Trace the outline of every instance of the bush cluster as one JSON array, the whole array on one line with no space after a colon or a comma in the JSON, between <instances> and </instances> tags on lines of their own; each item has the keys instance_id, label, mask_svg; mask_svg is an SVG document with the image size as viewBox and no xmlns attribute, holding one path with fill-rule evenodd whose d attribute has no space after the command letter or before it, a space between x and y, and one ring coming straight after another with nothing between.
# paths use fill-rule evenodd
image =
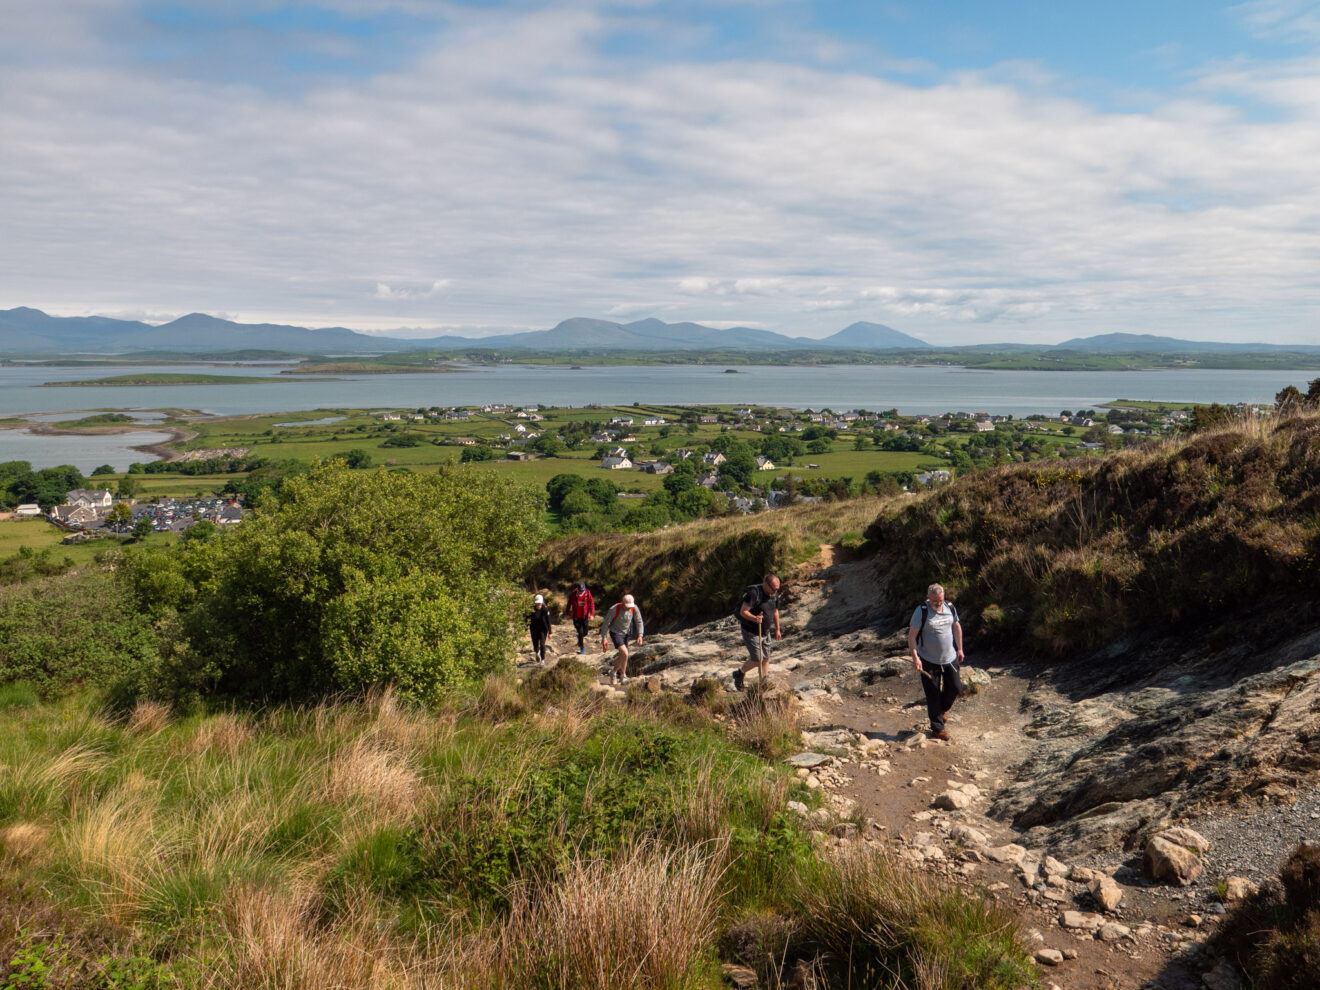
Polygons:
<instances>
[{"instance_id":1,"label":"bush cluster","mask_svg":"<svg viewBox=\"0 0 1320 990\"><path fill-rule=\"evenodd\" d=\"M278 494L261 501L244 525L220 538L130 554L123 569L141 610L158 621L168 646L161 684L177 697L214 696L298 700L391 682L409 699L429 701L445 686L471 679L504 663L511 649L511 578L527 565L540 536L540 497L533 491L493 475L458 469L431 476L394 472L363 473L336 462L284 480Z\"/></svg>"},{"instance_id":2,"label":"bush cluster","mask_svg":"<svg viewBox=\"0 0 1320 990\"><path fill-rule=\"evenodd\" d=\"M1212 619L1239 604L1274 597L1306 601L1320 576L1320 417L1235 422L1231 428L1205 432L1169 444L1044 467L1032 464L1010 466L963 478L920 501L883 512L866 531L866 537L896 558L895 584L923 588L934 579L946 584L968 618L979 616L987 636L1055 654L1096 646L1141 628L1168 629Z\"/></svg>"},{"instance_id":3,"label":"bush cluster","mask_svg":"<svg viewBox=\"0 0 1320 990\"><path fill-rule=\"evenodd\" d=\"M1225 920L1215 938L1215 947L1228 954L1251 978L1255 990L1306 990L1315 985L1316 973L1320 971L1320 843L1308 842L1299 846L1282 865L1279 885L1268 885L1233 910Z\"/></svg>"}]
</instances>

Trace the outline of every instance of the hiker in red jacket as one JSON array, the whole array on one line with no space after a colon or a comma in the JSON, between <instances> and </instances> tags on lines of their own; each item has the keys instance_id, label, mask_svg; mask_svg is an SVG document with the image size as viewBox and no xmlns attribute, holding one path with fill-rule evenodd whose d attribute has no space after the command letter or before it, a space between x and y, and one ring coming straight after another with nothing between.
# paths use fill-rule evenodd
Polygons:
<instances>
[{"instance_id":1,"label":"hiker in red jacket","mask_svg":"<svg viewBox=\"0 0 1320 990\"><path fill-rule=\"evenodd\" d=\"M589 621L595 615L594 598L584 582L580 581L568 592L566 613L572 618L578 640L578 655L586 654L585 645L585 639L589 631Z\"/></svg>"}]
</instances>

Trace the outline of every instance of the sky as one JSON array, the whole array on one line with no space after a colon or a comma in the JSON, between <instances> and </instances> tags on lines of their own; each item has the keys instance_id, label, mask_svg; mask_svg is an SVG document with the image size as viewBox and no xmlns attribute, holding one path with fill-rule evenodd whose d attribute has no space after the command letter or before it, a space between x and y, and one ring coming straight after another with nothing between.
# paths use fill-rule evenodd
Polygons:
<instances>
[{"instance_id":1,"label":"sky","mask_svg":"<svg viewBox=\"0 0 1320 990\"><path fill-rule=\"evenodd\" d=\"M972 0L563 0L307 0L0 0L0 308L29 305L59 316L102 315L161 322L195 310L246 322L479 334L548 327L570 316L762 327L794 335L824 336L860 319L882 323L938 344L1042 343L1118 331L1198 339L1320 344L1320 1Z\"/></svg>"}]
</instances>

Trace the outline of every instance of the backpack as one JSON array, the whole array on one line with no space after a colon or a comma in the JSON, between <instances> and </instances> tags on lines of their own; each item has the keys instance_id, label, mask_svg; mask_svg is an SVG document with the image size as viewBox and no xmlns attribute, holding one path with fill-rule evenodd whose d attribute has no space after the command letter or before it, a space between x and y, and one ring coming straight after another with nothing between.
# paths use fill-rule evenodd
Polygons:
<instances>
[{"instance_id":1,"label":"backpack","mask_svg":"<svg viewBox=\"0 0 1320 990\"><path fill-rule=\"evenodd\" d=\"M927 601L920 605L921 619L916 639L917 645L923 645L923 636L924 630L930 609ZM946 600L945 603L951 613L954 624L959 622L957 611L953 602Z\"/></svg>"},{"instance_id":2,"label":"backpack","mask_svg":"<svg viewBox=\"0 0 1320 990\"><path fill-rule=\"evenodd\" d=\"M735 607L734 617L740 624L746 622L741 614L744 601L749 594L755 597L756 601L751 607L753 614L764 614L763 605L767 598L776 596L766 596L760 582L749 586ZM758 608L762 611L757 612Z\"/></svg>"}]
</instances>

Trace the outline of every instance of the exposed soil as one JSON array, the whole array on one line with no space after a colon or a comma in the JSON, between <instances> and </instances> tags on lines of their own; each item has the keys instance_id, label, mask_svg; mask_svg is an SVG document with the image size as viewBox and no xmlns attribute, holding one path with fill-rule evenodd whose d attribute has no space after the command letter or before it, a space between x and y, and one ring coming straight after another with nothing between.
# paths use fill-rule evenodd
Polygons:
<instances>
[{"instance_id":1,"label":"exposed soil","mask_svg":"<svg viewBox=\"0 0 1320 990\"><path fill-rule=\"evenodd\" d=\"M1248 799L1227 789L1259 779L1260 753L1275 752L1267 732L1282 712L1294 723L1317 705L1296 693L1313 689L1308 659L1254 676L1203 679L1205 698L1180 699L1188 711L1171 722L1167 697L1149 705L1150 687L1124 679L1114 663L1105 670L1106 684L1089 690L1012 658L977 656L975 641L968 642L968 681L982 681L956 704L948 720L949 742L929 739L922 689L906 658L904 623L909 606L888 601L884 561L861 560L823 546L820 557L784 583L783 641L776 645L770 677L785 680L800 700L805 747L829 761L800 775L823 788L838 816L861 825L856 833L843 826L821 836L824 843L868 842L884 846L914 865L967 888L984 891L1016 910L1035 949L1057 949L1068 959L1042 969L1042 985L1077 990L1160 987L1170 990L1201 990L1201 973L1213 963L1204 943L1225 911L1222 880L1236 875L1258 883L1268 880L1299 839L1320 837L1320 790L1305 763L1272 791ZM665 689L685 693L696 678L717 678L732 692L732 670L746 658L731 618L648 639L630 660L629 673L659 681ZM1140 841L1153 828L1185 823L1211 840L1202 877L1186 888L1154 883L1142 875ZM1212 773L1161 774L1161 759L1186 761L1179 749L1153 750L1145 734L1173 736L1222 731L1228 709L1240 713L1232 731L1244 736L1240 775L1221 753ZM1052 818L1030 809L1062 807L1076 762L1090 761L1086 786L1126 797ZM1112 878L1123 892L1119 906L1105 913L1091 896L1089 871ZM1117 757L1129 736L1132 753L1147 752L1152 784ZM551 634L558 655L577 653L571 622ZM972 797L958 810L937 810L935 799L953 789ZM1099 930L1063 927L1063 912L1084 912ZM607 669L594 628L585 659ZM1198 654L1186 660L1190 670L1216 659ZM1300 656L1315 644L1305 637L1291 647ZM1234 691L1235 706L1223 703L1217 691ZM1297 714L1285 709L1288 699L1305 702Z\"/></svg>"}]
</instances>

